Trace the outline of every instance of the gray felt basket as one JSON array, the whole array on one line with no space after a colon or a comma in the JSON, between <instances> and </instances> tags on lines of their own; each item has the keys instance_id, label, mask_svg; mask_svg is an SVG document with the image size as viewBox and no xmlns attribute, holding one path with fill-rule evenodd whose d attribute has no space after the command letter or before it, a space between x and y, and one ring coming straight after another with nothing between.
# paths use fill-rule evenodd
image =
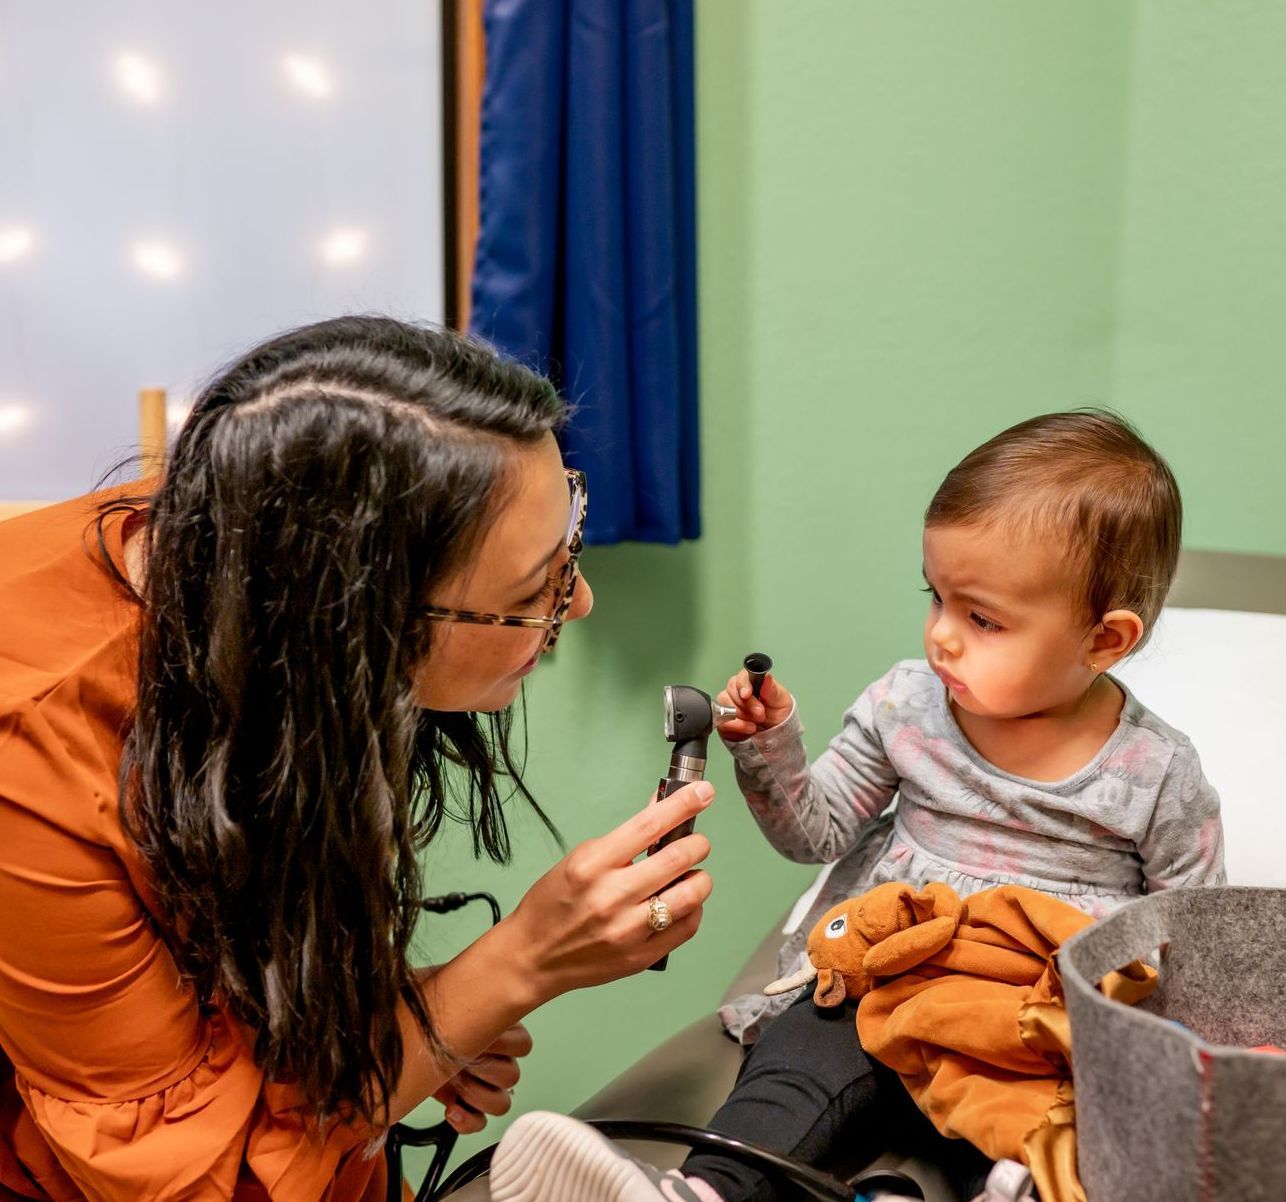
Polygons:
<instances>
[{"instance_id":1,"label":"gray felt basket","mask_svg":"<svg viewBox=\"0 0 1286 1202\"><path fill-rule=\"evenodd\" d=\"M1058 955L1071 1022L1079 1171L1090 1202L1283 1202L1286 1198L1286 1057L1243 1050L1262 1043L1286 1047L1286 890L1229 887L1167 891L1143 898L1072 937ZM1160 982L1152 997L1133 1007L1106 1000L1095 986L1106 973L1160 949Z\"/></svg>"}]
</instances>

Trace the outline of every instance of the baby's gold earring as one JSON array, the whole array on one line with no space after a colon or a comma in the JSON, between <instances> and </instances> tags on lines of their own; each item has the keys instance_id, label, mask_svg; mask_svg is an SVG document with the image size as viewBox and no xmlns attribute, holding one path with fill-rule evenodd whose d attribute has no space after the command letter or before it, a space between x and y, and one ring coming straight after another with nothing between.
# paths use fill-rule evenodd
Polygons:
<instances>
[{"instance_id":1,"label":"baby's gold earring","mask_svg":"<svg viewBox=\"0 0 1286 1202\"><path fill-rule=\"evenodd\" d=\"M1092 661L1090 665L1091 672L1098 675L1098 668L1097 663Z\"/></svg>"}]
</instances>

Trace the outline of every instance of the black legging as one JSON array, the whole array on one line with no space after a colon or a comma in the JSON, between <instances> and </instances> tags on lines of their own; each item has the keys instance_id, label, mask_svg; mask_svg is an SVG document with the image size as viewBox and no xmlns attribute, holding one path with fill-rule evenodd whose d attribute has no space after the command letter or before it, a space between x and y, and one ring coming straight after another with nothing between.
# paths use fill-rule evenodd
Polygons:
<instances>
[{"instance_id":1,"label":"black legging","mask_svg":"<svg viewBox=\"0 0 1286 1202\"><path fill-rule=\"evenodd\" d=\"M853 1002L834 1009L820 1009L808 993L770 1024L745 1057L733 1091L708 1125L715 1131L751 1142L821 1168L834 1153L842 1151L845 1162L862 1164L884 1150L892 1133L910 1130L917 1147L929 1143L951 1177L968 1192L979 1187L991 1162L962 1140L944 1140L918 1110L894 1072L867 1057L858 1041ZM690 1156L682 1170L713 1185L725 1202L769 1202L782 1196L779 1187L754 1169L733 1159L702 1152Z\"/></svg>"}]
</instances>

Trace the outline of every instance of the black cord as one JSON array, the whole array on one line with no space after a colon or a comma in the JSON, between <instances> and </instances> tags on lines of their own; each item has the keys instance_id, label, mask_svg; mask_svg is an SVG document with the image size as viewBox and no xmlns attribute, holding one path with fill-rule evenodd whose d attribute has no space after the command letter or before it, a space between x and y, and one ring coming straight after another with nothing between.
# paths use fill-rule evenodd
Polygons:
<instances>
[{"instance_id":1,"label":"black cord","mask_svg":"<svg viewBox=\"0 0 1286 1202\"><path fill-rule=\"evenodd\" d=\"M445 1120L429 1128L416 1128L403 1123L395 1124L389 1129L385 1151L389 1167L386 1202L403 1202L403 1164L402 1151L404 1147L431 1147L431 1162L419 1190L415 1194L416 1202L427 1202L435 1196L459 1134ZM486 901L491 911L493 925L499 922L501 917L500 907L494 896L484 891L466 893L458 891L422 899L419 906L427 912L440 914L451 913L474 901Z\"/></svg>"},{"instance_id":2,"label":"black cord","mask_svg":"<svg viewBox=\"0 0 1286 1202\"><path fill-rule=\"evenodd\" d=\"M480 900L486 901L490 907L493 925L499 923L501 916L499 904L493 895L483 890L469 893L455 892L422 899L419 907L428 912L442 914L453 912L462 908L470 902Z\"/></svg>"},{"instance_id":3,"label":"black cord","mask_svg":"<svg viewBox=\"0 0 1286 1202\"><path fill-rule=\"evenodd\" d=\"M813 1198L826 1202L847 1202L855 1196L853 1187L824 1173L763 1148L718 1133L673 1123L600 1120L588 1121L609 1138L651 1140L657 1142L678 1143L738 1159L769 1175L792 1182ZM445 1169L456 1141L456 1132L445 1121L432 1128L418 1130L398 1123L389 1132L390 1171L387 1197L392 1202L401 1198L401 1147L433 1147L431 1166L415 1197L417 1202L432 1202L443 1199L487 1171L496 1146L487 1147L464 1162L444 1182ZM493 924L500 922L500 909L495 897L484 891L467 893L459 891L422 899L420 905L426 912L443 914L457 911L472 901L485 900L491 909Z\"/></svg>"},{"instance_id":4,"label":"black cord","mask_svg":"<svg viewBox=\"0 0 1286 1202\"><path fill-rule=\"evenodd\" d=\"M730 1157L747 1164L768 1176L788 1181L819 1202L852 1202L855 1190L839 1179L761 1147L710 1131L673 1123L617 1120L586 1120L609 1139L631 1139L647 1142L676 1143ZM456 1169L433 1197L442 1202L459 1189L488 1172L495 1145L473 1155Z\"/></svg>"}]
</instances>

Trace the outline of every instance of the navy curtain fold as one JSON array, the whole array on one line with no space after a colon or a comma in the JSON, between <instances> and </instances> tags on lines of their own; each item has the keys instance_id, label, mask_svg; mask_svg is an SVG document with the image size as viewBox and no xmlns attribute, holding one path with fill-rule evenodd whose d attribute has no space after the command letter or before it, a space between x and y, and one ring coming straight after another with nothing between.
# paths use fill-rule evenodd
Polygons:
<instances>
[{"instance_id":1,"label":"navy curtain fold","mask_svg":"<svg viewBox=\"0 0 1286 1202\"><path fill-rule=\"evenodd\" d=\"M472 290L471 329L513 357L549 373L577 409L562 444L568 464L587 471L592 496L586 535L593 544L635 540L671 543L700 534L697 393L693 27L692 0L486 0L486 72L481 127L480 226Z\"/></svg>"}]
</instances>

